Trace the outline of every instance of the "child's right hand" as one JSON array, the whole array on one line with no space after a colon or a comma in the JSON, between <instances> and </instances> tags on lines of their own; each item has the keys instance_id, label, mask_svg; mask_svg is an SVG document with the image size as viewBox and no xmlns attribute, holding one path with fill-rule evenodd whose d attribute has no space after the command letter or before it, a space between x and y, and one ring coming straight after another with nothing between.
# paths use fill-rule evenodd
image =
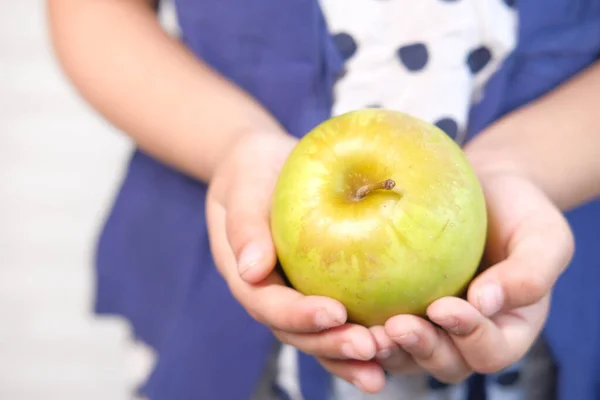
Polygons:
<instances>
[{"instance_id":1,"label":"child's right hand","mask_svg":"<svg viewBox=\"0 0 600 400\"><path fill-rule=\"evenodd\" d=\"M334 374L358 386L366 392L376 392L382 389L385 383L383 370L374 360L376 352L376 344L369 330L361 326L346 323L347 315L344 306L337 301L326 297L305 296L285 285L282 279L274 269L276 258L269 227L269 215L272 193L280 170L289 153L298 141L291 136L282 134L250 134L239 139L219 165L211 180L207 202L207 217L212 252L216 265L235 297L254 319L268 326L279 340L317 357L324 367Z\"/></svg>"}]
</instances>

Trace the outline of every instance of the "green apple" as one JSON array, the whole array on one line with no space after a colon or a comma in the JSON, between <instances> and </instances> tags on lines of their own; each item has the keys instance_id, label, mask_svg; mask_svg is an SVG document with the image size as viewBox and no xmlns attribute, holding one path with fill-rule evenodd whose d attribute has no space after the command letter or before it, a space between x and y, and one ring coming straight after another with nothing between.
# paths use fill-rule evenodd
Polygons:
<instances>
[{"instance_id":1,"label":"green apple","mask_svg":"<svg viewBox=\"0 0 600 400\"><path fill-rule=\"evenodd\" d=\"M318 126L301 139L284 164L274 190L271 217L272 235L278 258L284 273L293 287L304 295L322 295L339 300L347 308L349 321L366 326L385 324L386 319L399 314L424 315L429 304L444 296L461 295L475 275L485 247L487 220L484 196L478 180L462 149L439 128L404 113L382 109L366 109L351 112L329 119Z\"/></svg>"}]
</instances>

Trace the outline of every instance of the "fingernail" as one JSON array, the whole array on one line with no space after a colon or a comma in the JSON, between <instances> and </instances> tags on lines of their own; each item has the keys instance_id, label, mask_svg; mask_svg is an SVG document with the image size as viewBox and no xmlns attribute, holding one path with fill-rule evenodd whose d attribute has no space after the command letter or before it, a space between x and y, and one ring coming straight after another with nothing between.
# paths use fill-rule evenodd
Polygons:
<instances>
[{"instance_id":1,"label":"fingernail","mask_svg":"<svg viewBox=\"0 0 600 400\"><path fill-rule=\"evenodd\" d=\"M329 317L339 325L346 323L347 317L346 311L345 308L341 307L337 308L335 307L326 310Z\"/></svg>"},{"instance_id":2,"label":"fingernail","mask_svg":"<svg viewBox=\"0 0 600 400\"><path fill-rule=\"evenodd\" d=\"M484 316L489 317L499 312L502 307L504 299L502 288L498 284L492 283L483 286L480 290L478 297L480 311Z\"/></svg>"},{"instance_id":3,"label":"fingernail","mask_svg":"<svg viewBox=\"0 0 600 400\"><path fill-rule=\"evenodd\" d=\"M459 323L457 318L453 317L445 317L434 320L434 322L442 327L447 330L453 331L457 330Z\"/></svg>"},{"instance_id":4,"label":"fingernail","mask_svg":"<svg viewBox=\"0 0 600 400\"><path fill-rule=\"evenodd\" d=\"M379 350L377 353L376 357L381 360L384 360L390 357L392 353L392 351L388 348L384 348L386 349Z\"/></svg>"},{"instance_id":5,"label":"fingernail","mask_svg":"<svg viewBox=\"0 0 600 400\"><path fill-rule=\"evenodd\" d=\"M238 270L241 276L242 276L249 270L258 264L258 263L262 257L262 252L259 246L255 243L250 243L242 252L238 261Z\"/></svg>"},{"instance_id":6,"label":"fingernail","mask_svg":"<svg viewBox=\"0 0 600 400\"><path fill-rule=\"evenodd\" d=\"M362 352L353 344L349 342L342 344L341 349L342 354L348 358L352 359L361 360L366 360L370 359L372 355L370 354L361 354L364 352Z\"/></svg>"},{"instance_id":7,"label":"fingernail","mask_svg":"<svg viewBox=\"0 0 600 400\"><path fill-rule=\"evenodd\" d=\"M470 334L474 328L467 327L461 326L460 325L458 318L451 316L436 319L432 319L435 323L439 325L443 328L449 333L453 335L461 336Z\"/></svg>"},{"instance_id":8,"label":"fingernail","mask_svg":"<svg viewBox=\"0 0 600 400\"><path fill-rule=\"evenodd\" d=\"M368 369L361 371L357 374L356 378L353 382L354 385L363 391L365 391L365 388L371 386L373 381L377 382L380 378L379 374L375 371L371 369ZM371 382L371 385L368 383Z\"/></svg>"},{"instance_id":9,"label":"fingernail","mask_svg":"<svg viewBox=\"0 0 600 400\"><path fill-rule=\"evenodd\" d=\"M342 325L344 322L343 318L338 313L331 310L321 309L316 312L315 317L315 324L321 329L327 329Z\"/></svg>"},{"instance_id":10,"label":"fingernail","mask_svg":"<svg viewBox=\"0 0 600 400\"><path fill-rule=\"evenodd\" d=\"M343 343L341 347L341 353L346 357L352 359L359 359L362 357L359 357L357 352L353 345L350 343Z\"/></svg>"},{"instance_id":11,"label":"fingernail","mask_svg":"<svg viewBox=\"0 0 600 400\"><path fill-rule=\"evenodd\" d=\"M418 338L412 331L408 333L395 338L394 339L396 342L403 346L413 346L418 342Z\"/></svg>"}]
</instances>

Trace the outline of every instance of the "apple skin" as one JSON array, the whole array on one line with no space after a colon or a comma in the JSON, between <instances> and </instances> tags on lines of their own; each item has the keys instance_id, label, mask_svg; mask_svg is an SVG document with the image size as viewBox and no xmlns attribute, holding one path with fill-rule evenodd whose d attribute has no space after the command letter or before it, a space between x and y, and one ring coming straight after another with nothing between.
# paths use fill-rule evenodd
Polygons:
<instances>
[{"instance_id":1,"label":"apple skin","mask_svg":"<svg viewBox=\"0 0 600 400\"><path fill-rule=\"evenodd\" d=\"M282 270L293 288L306 295L319 295L336 299L347 307L349 321L367 327L384 324L390 317L400 314L424 315L428 306L440 297L461 295L477 271L485 246L487 226L487 217L484 195L479 182L462 149L439 128L407 114L385 109L364 109L350 112L325 121L302 138L284 163L275 187L270 218L274 245ZM355 196L360 187L392 179L396 185L390 190L374 190L359 200Z\"/></svg>"}]
</instances>

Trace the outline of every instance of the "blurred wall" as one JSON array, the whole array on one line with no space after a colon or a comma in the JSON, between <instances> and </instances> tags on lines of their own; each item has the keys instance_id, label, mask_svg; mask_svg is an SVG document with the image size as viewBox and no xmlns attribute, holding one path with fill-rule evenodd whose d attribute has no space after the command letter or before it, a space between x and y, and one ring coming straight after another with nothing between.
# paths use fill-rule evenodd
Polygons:
<instances>
[{"instance_id":1,"label":"blurred wall","mask_svg":"<svg viewBox=\"0 0 600 400\"><path fill-rule=\"evenodd\" d=\"M0 0L3 12L0 16L0 399L12 400L131 399L136 384L148 370L150 363L149 355L130 343L128 326L120 320L97 319L90 312L93 293L92 253L100 224L123 173L130 146L129 141L104 121L79 99L56 66L47 38L44 2L40 0ZM167 24L173 25L172 15L167 15Z\"/></svg>"}]
</instances>

